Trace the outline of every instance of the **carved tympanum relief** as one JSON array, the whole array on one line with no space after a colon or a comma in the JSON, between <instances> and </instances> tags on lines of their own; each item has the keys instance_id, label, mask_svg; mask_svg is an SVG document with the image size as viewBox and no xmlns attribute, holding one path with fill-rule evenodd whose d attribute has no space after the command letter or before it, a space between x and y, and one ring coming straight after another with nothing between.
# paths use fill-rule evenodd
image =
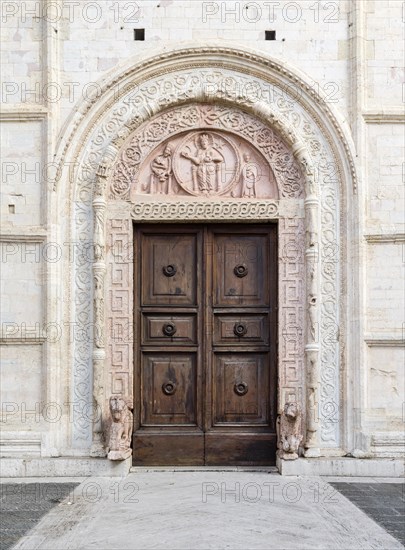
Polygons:
<instances>
[{"instance_id":1,"label":"carved tympanum relief","mask_svg":"<svg viewBox=\"0 0 405 550\"><path fill-rule=\"evenodd\" d=\"M276 199L280 196L298 198L302 196L303 183L301 171L292 154L279 136L267 127L258 119L242 111L221 106L195 104L166 111L139 128L125 143L114 168L110 186L110 198L134 202L139 195L169 195L208 197L225 197L249 199L259 198Z\"/></svg>"},{"instance_id":2,"label":"carved tympanum relief","mask_svg":"<svg viewBox=\"0 0 405 550\"><path fill-rule=\"evenodd\" d=\"M179 135L166 141L150 154L141 165L137 176L131 185L130 196L132 202L136 202L135 197L142 194L159 195L190 195L200 197L265 198L278 198L278 192L275 177L265 159L246 142L224 133L199 131Z\"/></svg>"}]
</instances>

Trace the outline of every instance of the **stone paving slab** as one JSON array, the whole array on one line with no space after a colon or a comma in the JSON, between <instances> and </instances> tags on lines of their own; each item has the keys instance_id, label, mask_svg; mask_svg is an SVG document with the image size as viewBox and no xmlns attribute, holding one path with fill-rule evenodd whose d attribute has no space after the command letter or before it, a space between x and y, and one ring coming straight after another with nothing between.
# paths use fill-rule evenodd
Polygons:
<instances>
[{"instance_id":1,"label":"stone paving slab","mask_svg":"<svg viewBox=\"0 0 405 550\"><path fill-rule=\"evenodd\" d=\"M0 550L7 550L10 548L44 516L54 507L58 504L64 501L65 497L80 483L65 483L49 482L49 479L47 483L18 483L14 482L4 483L0 484L0 505L1 511L0 534Z\"/></svg>"},{"instance_id":2,"label":"stone paving slab","mask_svg":"<svg viewBox=\"0 0 405 550\"><path fill-rule=\"evenodd\" d=\"M259 472L133 472L123 479L93 478L87 480L77 487L67 500L49 512L32 531L15 545L14 549L73 550L102 549L116 550L177 549L212 549L321 550L403 549L399 542L322 478L285 478L276 474Z\"/></svg>"},{"instance_id":3,"label":"stone paving slab","mask_svg":"<svg viewBox=\"0 0 405 550\"><path fill-rule=\"evenodd\" d=\"M396 483L373 484L357 482L334 482L330 484L378 523L405 546L405 484L396 482Z\"/></svg>"}]
</instances>

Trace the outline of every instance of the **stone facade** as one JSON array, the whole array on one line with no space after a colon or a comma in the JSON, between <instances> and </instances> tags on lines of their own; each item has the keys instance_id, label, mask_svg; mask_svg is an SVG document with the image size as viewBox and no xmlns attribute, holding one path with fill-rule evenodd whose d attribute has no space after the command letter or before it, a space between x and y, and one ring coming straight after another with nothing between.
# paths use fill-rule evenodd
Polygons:
<instances>
[{"instance_id":1,"label":"stone facade","mask_svg":"<svg viewBox=\"0 0 405 550\"><path fill-rule=\"evenodd\" d=\"M21 462L35 460L34 472L42 473L57 456L71 476L79 456L90 472L96 456L108 465L106 427L111 422L109 400L112 395L132 402L132 221L279 221L279 413L287 403L296 403L300 411L305 459L290 460L287 472L298 473L313 460L323 460L322 472L336 473L336 460L347 455L356 457L355 472L362 473L362 458L375 458L375 472L387 465L384 458L401 458L404 443L403 298L404 257L402 155L404 117L402 99L402 3L388 0L271 3L168 1L66 3L65 1L3 2L2 175L2 214L1 241L3 274L2 363L2 453L8 473L21 476L29 470ZM202 134L227 171L222 188L215 177L193 171L188 155L198 154ZM250 162L264 171L268 185L263 185L248 166ZM134 29L145 29L145 41L134 40ZM265 31L276 31L276 40L265 40Z\"/></svg>"}]
</instances>

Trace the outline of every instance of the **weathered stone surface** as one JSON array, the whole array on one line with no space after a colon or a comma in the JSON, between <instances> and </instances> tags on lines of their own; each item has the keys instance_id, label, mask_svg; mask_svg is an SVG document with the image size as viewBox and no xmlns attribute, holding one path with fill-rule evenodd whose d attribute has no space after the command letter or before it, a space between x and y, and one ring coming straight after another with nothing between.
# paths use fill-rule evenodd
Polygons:
<instances>
[{"instance_id":1,"label":"weathered stone surface","mask_svg":"<svg viewBox=\"0 0 405 550\"><path fill-rule=\"evenodd\" d=\"M124 460L130 457L132 453L131 448L131 442L133 423L133 416L128 405L128 401L121 397L115 396L111 396L109 401L110 405L111 423L109 434L109 438L108 449L109 447L108 458L111 460Z\"/></svg>"},{"instance_id":2,"label":"weathered stone surface","mask_svg":"<svg viewBox=\"0 0 405 550\"><path fill-rule=\"evenodd\" d=\"M238 2L232 14L226 2L202 3L187 0L134 7L99 3L97 17L78 6L60 6L65 16L50 17L43 2L9 3L4 15L2 125L2 195L1 257L6 286L2 289L3 403L4 456L17 458L15 472L23 471L21 454L46 459L66 455L106 456L103 428L109 423L108 399L111 395L132 397L132 221L278 221L279 228L279 413L287 401L301 404L305 457L330 456L330 463L346 453L366 458L403 456L403 287L403 190L401 158L404 116L402 106L402 3L331 2L326 6L297 2L296 13L280 5L245 8ZM133 18L146 28L146 41L133 42ZM277 20L277 40L264 41L264 32ZM210 158L197 170L204 151ZM209 145L205 150L200 139L206 134Z\"/></svg>"},{"instance_id":3,"label":"weathered stone surface","mask_svg":"<svg viewBox=\"0 0 405 550\"><path fill-rule=\"evenodd\" d=\"M284 479L277 475L264 472L143 472L139 470L121 480L94 478L85 481L73 491L70 506L64 503L53 510L28 534L14 547L18 550L80 548L90 548L101 543L109 548L136 549L161 548L226 548L289 549L293 548L351 550L381 548L394 550L403 548L401 544L324 480L318 477Z\"/></svg>"}]
</instances>

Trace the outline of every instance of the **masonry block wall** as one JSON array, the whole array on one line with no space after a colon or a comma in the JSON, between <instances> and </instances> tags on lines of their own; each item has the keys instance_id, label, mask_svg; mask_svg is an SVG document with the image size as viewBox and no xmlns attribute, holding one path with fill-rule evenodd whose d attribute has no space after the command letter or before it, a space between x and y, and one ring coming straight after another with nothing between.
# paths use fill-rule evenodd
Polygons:
<instances>
[{"instance_id":1,"label":"masonry block wall","mask_svg":"<svg viewBox=\"0 0 405 550\"><path fill-rule=\"evenodd\" d=\"M403 117L404 101L403 40L405 14L402 2L396 0L274 1L253 2L160 0L72 2L68 1L3 1L1 7L2 28L1 157L2 194L1 209L2 314L1 357L4 455L47 456L67 452L68 438L58 432L58 415L69 416L69 373L54 372L53 359L60 357L73 329L62 325L63 309L69 299L68 286L58 266L61 257L74 254L73 243L56 242L59 228L68 222L63 211L54 211L51 198L57 178L53 158L66 124L82 99L98 93L100 81L122 62L146 52L152 56L157 48L170 48L184 41L192 45L217 43L254 49L289 63L310 77L314 88L349 122L356 148L361 210L358 216L359 253L356 262L360 278L360 329L356 337L361 343L358 386L362 409L353 412L361 429L346 450L387 457L398 453L404 426L404 318L404 196ZM61 376L61 391L56 395L50 394L50 379Z\"/></svg>"}]
</instances>

